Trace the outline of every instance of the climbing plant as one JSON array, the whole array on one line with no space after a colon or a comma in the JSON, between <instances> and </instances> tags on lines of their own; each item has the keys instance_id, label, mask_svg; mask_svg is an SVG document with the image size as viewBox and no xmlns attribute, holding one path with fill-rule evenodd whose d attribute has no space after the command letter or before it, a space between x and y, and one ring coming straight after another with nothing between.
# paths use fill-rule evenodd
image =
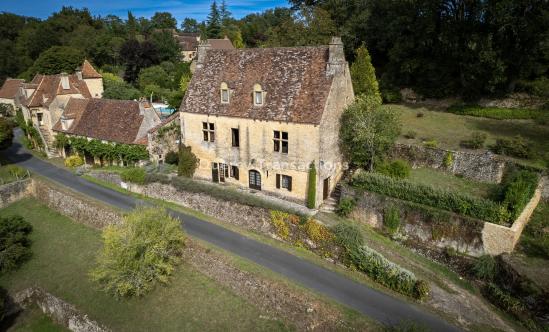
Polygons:
<instances>
[{"instance_id":1,"label":"climbing plant","mask_svg":"<svg viewBox=\"0 0 549 332\"><path fill-rule=\"evenodd\" d=\"M94 157L109 161L114 161L121 160L128 163L134 163L141 160L145 160L150 158L145 146L139 145L114 143L104 143L101 141L96 139L88 140L87 138L79 137L70 137L67 144L72 147L77 152L81 154L88 154Z\"/></svg>"}]
</instances>

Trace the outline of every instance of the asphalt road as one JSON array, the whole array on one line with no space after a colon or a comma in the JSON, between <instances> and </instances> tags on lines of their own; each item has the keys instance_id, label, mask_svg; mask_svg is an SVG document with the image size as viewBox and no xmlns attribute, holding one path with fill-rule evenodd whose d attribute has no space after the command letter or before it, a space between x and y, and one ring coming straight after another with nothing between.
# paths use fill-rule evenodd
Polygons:
<instances>
[{"instance_id":1,"label":"asphalt road","mask_svg":"<svg viewBox=\"0 0 549 332\"><path fill-rule=\"evenodd\" d=\"M435 315L425 311L415 305L373 289L363 284L354 281L340 274L327 269L268 245L246 237L217 225L177 211L169 211L182 222L183 227L189 235L208 242L235 254L241 256L282 275L306 287L314 290L356 310L384 324L393 325L403 321L415 321L435 331L460 331L458 329ZM33 172L48 178L67 187L116 207L126 210L130 210L143 202L135 198L95 184L33 156L25 150L19 142L21 133L17 128L16 139L11 147L3 152L9 159Z\"/></svg>"}]
</instances>

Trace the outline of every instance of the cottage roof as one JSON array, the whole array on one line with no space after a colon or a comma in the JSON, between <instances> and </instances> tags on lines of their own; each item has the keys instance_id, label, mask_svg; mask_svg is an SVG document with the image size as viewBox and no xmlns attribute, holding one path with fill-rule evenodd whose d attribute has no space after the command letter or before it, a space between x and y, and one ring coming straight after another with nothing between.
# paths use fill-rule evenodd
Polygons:
<instances>
[{"instance_id":1,"label":"cottage roof","mask_svg":"<svg viewBox=\"0 0 549 332\"><path fill-rule=\"evenodd\" d=\"M4 83L0 89L0 98L11 99L15 99L16 96L19 89L23 84L25 80L19 79L15 79L7 78Z\"/></svg>"},{"instance_id":2,"label":"cottage roof","mask_svg":"<svg viewBox=\"0 0 549 332\"><path fill-rule=\"evenodd\" d=\"M179 35L174 35L177 40L182 51L196 51L199 42L197 41L198 35L187 35L177 34Z\"/></svg>"},{"instance_id":3,"label":"cottage roof","mask_svg":"<svg viewBox=\"0 0 549 332\"><path fill-rule=\"evenodd\" d=\"M56 123L53 130L75 135L87 137L119 143L132 144L142 144L140 140L143 137L137 137L145 116L140 110L139 102L135 101L125 100L95 99L85 99L71 98L67 104L61 120ZM73 121L69 128L64 131L61 123L62 119L72 119Z\"/></svg>"},{"instance_id":4,"label":"cottage roof","mask_svg":"<svg viewBox=\"0 0 549 332\"><path fill-rule=\"evenodd\" d=\"M49 106L57 95L81 95L85 98L91 98L91 95L85 82L85 81L79 79L76 74L71 74L43 75L37 74L34 78L31 83L37 84L37 87L33 94L30 96L26 102L26 106L30 107ZM67 86L63 86L63 77L66 77L68 84Z\"/></svg>"},{"instance_id":5,"label":"cottage roof","mask_svg":"<svg viewBox=\"0 0 549 332\"><path fill-rule=\"evenodd\" d=\"M312 47L271 48L216 50L208 50L202 66L194 74L180 108L182 112L289 122L319 124L323 113L332 82L332 75L326 75L329 53L328 46ZM252 92L257 83L265 93L263 106L254 106ZM226 83L230 91L230 101L227 105L221 103L220 89L221 83Z\"/></svg>"},{"instance_id":6,"label":"cottage roof","mask_svg":"<svg viewBox=\"0 0 549 332\"><path fill-rule=\"evenodd\" d=\"M231 41L226 37L222 39L208 39L207 41L208 43L211 47L211 49L234 49L234 47Z\"/></svg>"},{"instance_id":7,"label":"cottage roof","mask_svg":"<svg viewBox=\"0 0 549 332\"><path fill-rule=\"evenodd\" d=\"M95 69L87 59L85 59L81 69L82 77L85 79L98 78L102 78L102 75L95 70Z\"/></svg>"}]
</instances>

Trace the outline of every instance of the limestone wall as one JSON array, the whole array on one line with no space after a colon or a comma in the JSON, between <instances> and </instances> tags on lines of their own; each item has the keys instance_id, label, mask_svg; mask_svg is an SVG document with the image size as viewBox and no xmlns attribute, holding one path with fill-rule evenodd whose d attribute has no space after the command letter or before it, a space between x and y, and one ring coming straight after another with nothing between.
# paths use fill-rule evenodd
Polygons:
<instances>
[{"instance_id":1,"label":"limestone wall","mask_svg":"<svg viewBox=\"0 0 549 332\"><path fill-rule=\"evenodd\" d=\"M41 179L33 179L33 194L38 200L42 202L50 208L77 221L99 229L111 224L117 224L121 222L121 218L120 213L109 207L87 196L83 196L71 190Z\"/></svg>"},{"instance_id":2,"label":"limestone wall","mask_svg":"<svg viewBox=\"0 0 549 332\"><path fill-rule=\"evenodd\" d=\"M24 308L28 307L35 304L47 315L52 318L53 321L65 327L74 332L106 332L110 330L102 326L98 323L92 320L86 315L77 310L75 306L64 301L40 288L34 287L23 290L14 296L14 302Z\"/></svg>"},{"instance_id":3,"label":"limestone wall","mask_svg":"<svg viewBox=\"0 0 549 332\"><path fill-rule=\"evenodd\" d=\"M10 204L31 194L32 192L32 183L31 179L27 179L5 184L0 186L0 209Z\"/></svg>"},{"instance_id":4,"label":"limestone wall","mask_svg":"<svg viewBox=\"0 0 549 332\"><path fill-rule=\"evenodd\" d=\"M490 152L456 151L398 143L391 152L391 157L403 159L409 161L413 168L426 167L444 170L478 181L497 183L501 182L506 164L505 160ZM453 164L449 167L444 166L444 160L450 152L452 154Z\"/></svg>"}]
</instances>

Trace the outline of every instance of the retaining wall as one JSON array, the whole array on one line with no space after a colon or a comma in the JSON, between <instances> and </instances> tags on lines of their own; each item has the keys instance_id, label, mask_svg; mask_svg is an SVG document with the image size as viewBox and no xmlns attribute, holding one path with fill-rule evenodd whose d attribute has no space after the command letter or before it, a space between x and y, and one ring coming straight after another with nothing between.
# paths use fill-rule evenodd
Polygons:
<instances>
[{"instance_id":1,"label":"retaining wall","mask_svg":"<svg viewBox=\"0 0 549 332\"><path fill-rule=\"evenodd\" d=\"M6 184L0 186L0 209L14 202L30 195L33 191L32 186L32 181L30 178Z\"/></svg>"}]
</instances>

